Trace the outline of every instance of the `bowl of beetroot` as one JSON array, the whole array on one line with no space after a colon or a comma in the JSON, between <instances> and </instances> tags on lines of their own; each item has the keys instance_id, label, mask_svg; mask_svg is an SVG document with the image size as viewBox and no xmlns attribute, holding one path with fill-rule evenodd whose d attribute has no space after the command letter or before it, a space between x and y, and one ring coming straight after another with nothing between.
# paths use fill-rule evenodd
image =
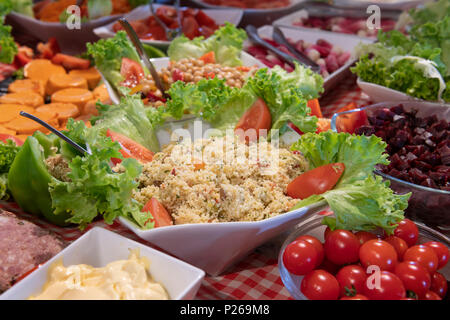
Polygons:
<instances>
[{"instance_id":1,"label":"bowl of beetroot","mask_svg":"<svg viewBox=\"0 0 450 320\"><path fill-rule=\"evenodd\" d=\"M376 135L383 139L387 144L386 150L389 155L390 164L378 166L375 172L391 182L391 187L398 193L402 194L410 192L412 193L406 213L410 218L421 221L447 234L450 232L450 106L445 104L416 101L398 101L394 102L384 102L357 109L334 114L331 125L333 131L340 132L351 126L347 125L355 120L359 122L352 133L363 135Z\"/></svg>"}]
</instances>

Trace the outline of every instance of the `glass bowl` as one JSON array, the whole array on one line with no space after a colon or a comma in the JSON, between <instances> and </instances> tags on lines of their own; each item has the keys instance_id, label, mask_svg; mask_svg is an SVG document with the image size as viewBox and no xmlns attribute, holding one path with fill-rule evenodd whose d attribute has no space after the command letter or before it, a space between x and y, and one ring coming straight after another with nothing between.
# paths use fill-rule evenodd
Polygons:
<instances>
[{"instance_id":1,"label":"glass bowl","mask_svg":"<svg viewBox=\"0 0 450 320\"><path fill-rule=\"evenodd\" d=\"M278 258L278 267L281 279L286 288L294 299L299 300L308 300L302 293L300 290L300 286L303 276L297 276L290 273L285 267L282 259L286 246L296 239L298 237L304 235L310 235L315 237L323 243L324 241L324 233L326 226L321 223L323 216L315 216L315 217L297 225L291 234L285 240L280 250ZM419 230L419 235L418 244L424 243L430 241L438 241L444 244L448 247L450 247L450 238L443 234L419 222L415 222ZM450 278L450 262L444 267L438 271L443 274L448 281ZM449 293L448 293L446 298L448 298Z\"/></svg>"},{"instance_id":2,"label":"glass bowl","mask_svg":"<svg viewBox=\"0 0 450 320\"><path fill-rule=\"evenodd\" d=\"M399 194L412 193L407 210L405 212L407 217L413 220L421 221L434 228L448 235L450 234L450 192L442 190L427 187L404 181L384 173L378 170L374 170L376 174L380 175L385 179L390 180L392 189ZM364 112L366 116L365 119L367 125L367 118L373 114L376 110L393 107L402 104L406 111L413 109L417 110L417 117L426 117L435 114L439 120L444 119L450 122L450 105L429 102L415 101L392 101L379 103L365 107L339 113L335 113L332 118L331 125L332 130L336 132L340 131L339 124L340 118L345 114L349 114L357 112Z\"/></svg>"}]
</instances>

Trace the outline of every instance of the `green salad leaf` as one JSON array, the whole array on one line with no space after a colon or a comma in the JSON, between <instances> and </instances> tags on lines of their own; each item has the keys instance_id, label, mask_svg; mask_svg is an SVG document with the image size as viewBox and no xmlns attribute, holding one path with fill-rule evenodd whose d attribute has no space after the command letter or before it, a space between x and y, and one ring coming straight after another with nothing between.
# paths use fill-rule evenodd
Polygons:
<instances>
[{"instance_id":1,"label":"green salad leaf","mask_svg":"<svg viewBox=\"0 0 450 320\"><path fill-rule=\"evenodd\" d=\"M140 59L134 47L127 37L126 33L123 31L119 31L113 38L101 39L94 43L87 43L87 53L93 57L96 66L109 82L117 88L124 79L120 72L122 58L126 57L140 63ZM149 71L143 67L144 73Z\"/></svg>"},{"instance_id":2,"label":"green salad leaf","mask_svg":"<svg viewBox=\"0 0 450 320\"><path fill-rule=\"evenodd\" d=\"M0 141L0 173L7 173L15 157L20 149L20 147L15 144L12 140L8 139L6 143Z\"/></svg>"},{"instance_id":3,"label":"green salad leaf","mask_svg":"<svg viewBox=\"0 0 450 320\"><path fill-rule=\"evenodd\" d=\"M225 80L215 79L203 79L195 84L186 84L182 82L177 82L171 86L169 92L170 98L166 105L166 112L180 119L186 111L199 116L208 122L215 128L224 132L228 129L233 129L242 116L258 98L262 98L266 103L270 111L272 119L272 129L279 130L290 120L304 132L316 131L317 117L307 115L311 111L307 106L307 100L317 97L322 90L323 78L298 64L294 72L288 73L280 68L274 68L270 71L266 68L258 70L255 75L249 78L242 88L232 88L225 85Z\"/></svg>"},{"instance_id":4,"label":"green salad leaf","mask_svg":"<svg viewBox=\"0 0 450 320\"><path fill-rule=\"evenodd\" d=\"M139 95L124 95L118 105L105 105L98 103L100 115L90 120L94 125L94 130L99 131L108 129L122 134L144 146L153 152L158 152L160 148L156 135L156 127L163 122L163 110L154 108L145 108L145 107Z\"/></svg>"},{"instance_id":5,"label":"green salad leaf","mask_svg":"<svg viewBox=\"0 0 450 320\"><path fill-rule=\"evenodd\" d=\"M87 3L88 12L89 16L89 19L93 20L94 19L110 15L112 13L113 7L112 0L88 0Z\"/></svg>"},{"instance_id":6,"label":"green salad leaf","mask_svg":"<svg viewBox=\"0 0 450 320\"><path fill-rule=\"evenodd\" d=\"M7 200L10 198L10 194L8 191L8 173L1 173L0 176L0 200Z\"/></svg>"},{"instance_id":7,"label":"green salad leaf","mask_svg":"<svg viewBox=\"0 0 450 320\"><path fill-rule=\"evenodd\" d=\"M347 133L336 133L329 131L318 134L309 133L302 135L298 142L292 145L291 149L300 151L308 161L311 169L330 163L342 162L345 166L345 170L339 181L333 189L319 195L314 195L300 201L294 208L300 208L325 199L336 217L327 217L322 221L332 229L365 230L372 230L379 226L390 233L395 229L396 223L403 219L403 212L407 207L410 194L400 195L394 194L389 187L389 181L383 181L381 177L374 175L373 170L377 164L388 164L387 156L384 152L386 145L378 136L358 136Z\"/></svg>"},{"instance_id":8,"label":"green salad leaf","mask_svg":"<svg viewBox=\"0 0 450 320\"><path fill-rule=\"evenodd\" d=\"M213 35L206 39L203 37L198 37L191 40L183 35L174 39L171 43L168 49L168 55L171 61L177 61L186 58L198 58L207 53L213 51L215 55L216 62L225 66L236 66L243 65L240 56L243 46L243 41L247 38L245 30L236 28L235 26L227 22L226 22L224 26L215 31Z\"/></svg>"},{"instance_id":9,"label":"green salad leaf","mask_svg":"<svg viewBox=\"0 0 450 320\"><path fill-rule=\"evenodd\" d=\"M96 130L86 127L82 121L76 122L69 118L66 134L76 141L84 141L84 145L88 144L92 154L75 156L69 163L70 173L68 172L69 182L65 182L54 179L49 185L49 190L52 200L52 206L56 215L66 212L70 212L71 216L68 222L79 224L82 229L99 215L102 215L106 223L111 224L117 216L140 217L145 214L149 219L149 213L140 213L140 204L131 198L132 190L138 186L136 179L141 172L142 167L137 160L129 158L122 161L123 171L119 172L113 172L110 166L111 157L124 159L120 152L121 146ZM145 228L141 217L137 223L141 222L141 227Z\"/></svg>"},{"instance_id":10,"label":"green salad leaf","mask_svg":"<svg viewBox=\"0 0 450 320\"><path fill-rule=\"evenodd\" d=\"M450 2L447 0L440 0L436 1L430 1L426 3L424 7L420 8L414 8L410 9L408 13L411 17L413 21L414 25L419 25L427 23L431 21L437 21L442 19L447 16L450 16Z\"/></svg>"},{"instance_id":11,"label":"green salad leaf","mask_svg":"<svg viewBox=\"0 0 450 320\"><path fill-rule=\"evenodd\" d=\"M14 58L18 51L18 49L15 43L14 39L11 34L12 27L8 25L4 25L4 16L0 15L0 62L10 64L13 62ZM9 12L7 7L0 7L0 9L5 15Z\"/></svg>"}]
</instances>

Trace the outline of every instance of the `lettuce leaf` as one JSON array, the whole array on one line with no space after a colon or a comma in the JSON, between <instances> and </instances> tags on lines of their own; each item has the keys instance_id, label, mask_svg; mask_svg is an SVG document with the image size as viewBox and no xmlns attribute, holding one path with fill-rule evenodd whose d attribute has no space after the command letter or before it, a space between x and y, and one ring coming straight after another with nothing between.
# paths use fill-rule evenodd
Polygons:
<instances>
[{"instance_id":1,"label":"lettuce leaf","mask_svg":"<svg viewBox=\"0 0 450 320\"><path fill-rule=\"evenodd\" d=\"M123 31L119 31L113 38L101 39L94 43L87 43L87 52L94 60L96 66L99 70L112 85L118 88L120 83L124 80L123 76L120 74L120 70L123 56L135 61L141 63L140 59L134 47L127 37L126 33ZM148 70L143 66L144 72L148 73Z\"/></svg>"},{"instance_id":2,"label":"lettuce leaf","mask_svg":"<svg viewBox=\"0 0 450 320\"><path fill-rule=\"evenodd\" d=\"M15 144L12 140L8 139L6 143L0 141L0 173L7 173L9 170L11 165L20 149L20 147Z\"/></svg>"},{"instance_id":3,"label":"lettuce leaf","mask_svg":"<svg viewBox=\"0 0 450 320\"><path fill-rule=\"evenodd\" d=\"M266 68L258 70L253 77L250 77L241 89L228 87L222 79L203 79L195 84L186 84L182 82L177 82L171 86L169 92L170 98L167 102L165 112L177 118L181 118L187 111L201 117L215 128L224 132L228 129L233 129L246 110L250 108L259 96L265 101L270 111L272 119L272 129L279 130L290 120L304 132L316 131L317 117L308 116L310 110L307 106L307 100L317 97L322 90L323 79L300 65L296 65L295 71L290 74L279 68L274 68L270 71Z\"/></svg>"},{"instance_id":4,"label":"lettuce leaf","mask_svg":"<svg viewBox=\"0 0 450 320\"><path fill-rule=\"evenodd\" d=\"M159 152L160 148L158 140L156 136L156 127L162 123L163 119L162 109L150 108L145 108L143 103L139 95L124 95L118 105L105 105L98 103L100 115L92 119L93 127L96 131L100 131L108 129L120 133L141 144L153 152Z\"/></svg>"},{"instance_id":5,"label":"lettuce leaf","mask_svg":"<svg viewBox=\"0 0 450 320\"><path fill-rule=\"evenodd\" d=\"M372 230L380 226L390 234L395 228L396 223L403 219L403 212L407 207L410 194L400 195L394 194L389 187L389 181L383 181L381 177L373 175L373 170L377 164L389 164L385 152L386 143L376 136L358 136L345 133L336 133L329 131L318 134L307 133L303 135L298 142L292 145L291 149L300 151L308 161L311 169L330 163L341 162L345 164L345 171L336 186L331 190L319 195L314 195L300 201L294 208L303 207L325 199L336 217L327 217L322 221L332 229L365 230Z\"/></svg>"},{"instance_id":6,"label":"lettuce leaf","mask_svg":"<svg viewBox=\"0 0 450 320\"><path fill-rule=\"evenodd\" d=\"M73 158L69 163L71 171L68 175L70 182L64 182L55 180L48 185L52 200L52 206L57 214L70 211L71 217L68 221L79 225L82 229L99 215L102 215L106 223L110 224L119 216L131 217L135 216L140 217L145 213L140 213L140 205L131 197L132 191L137 185L136 179L141 172L142 166L134 159L123 159L122 164L125 170L121 173L113 172L109 164L111 157L121 158L120 145L92 128L86 128L82 121L76 122L69 118L67 135L72 139L78 141L82 140L89 145L92 155L79 155ZM146 228L141 221L135 221L142 227ZM149 214L146 213L148 219Z\"/></svg>"},{"instance_id":7,"label":"lettuce leaf","mask_svg":"<svg viewBox=\"0 0 450 320\"><path fill-rule=\"evenodd\" d=\"M13 62L14 58L18 51L18 49L15 43L14 39L11 35L12 26L4 25L3 18L0 15L0 62L10 64Z\"/></svg>"},{"instance_id":8,"label":"lettuce leaf","mask_svg":"<svg viewBox=\"0 0 450 320\"><path fill-rule=\"evenodd\" d=\"M112 0L87 0L87 4L89 19L93 20L94 19L110 15L112 13L113 7Z\"/></svg>"},{"instance_id":9,"label":"lettuce leaf","mask_svg":"<svg viewBox=\"0 0 450 320\"><path fill-rule=\"evenodd\" d=\"M225 25L214 32L214 34L205 40L204 37L198 37L191 40L183 35L173 40L168 49L168 55L170 60L177 61L186 58L198 58L207 53L213 51L215 55L216 62L225 66L237 66L242 65L242 61L240 60L240 56L243 46L243 41L247 38L246 33L243 29L239 29L225 21Z\"/></svg>"}]
</instances>

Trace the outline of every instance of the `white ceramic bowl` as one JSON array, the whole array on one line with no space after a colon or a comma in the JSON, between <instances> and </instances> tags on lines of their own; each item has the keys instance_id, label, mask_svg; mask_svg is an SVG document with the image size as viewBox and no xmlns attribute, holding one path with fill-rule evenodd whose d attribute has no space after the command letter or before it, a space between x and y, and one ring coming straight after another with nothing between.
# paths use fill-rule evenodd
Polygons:
<instances>
[{"instance_id":1,"label":"white ceramic bowl","mask_svg":"<svg viewBox=\"0 0 450 320\"><path fill-rule=\"evenodd\" d=\"M149 273L155 281L162 284L167 291L171 300L194 299L204 277L203 271L177 259L144 245L102 228L96 227L85 233L85 234L28 276L13 286L0 296L0 300L21 300L37 294L41 292L43 286L47 280L48 270L49 266L56 261L62 258L65 266L80 264L87 264L96 267L102 267L111 262L128 258L130 250L138 248L141 256L149 259L150 263Z\"/></svg>"},{"instance_id":2,"label":"white ceramic bowl","mask_svg":"<svg viewBox=\"0 0 450 320\"><path fill-rule=\"evenodd\" d=\"M357 84L364 93L369 96L372 101L376 103L387 101L408 101L406 100L413 101L423 101L423 100L410 96L400 91L395 90L387 87L372 83L363 81L358 76Z\"/></svg>"},{"instance_id":3,"label":"white ceramic bowl","mask_svg":"<svg viewBox=\"0 0 450 320\"><path fill-rule=\"evenodd\" d=\"M232 24L237 26L240 22L242 18L243 11L238 9L201 9L215 21L217 25L222 25L226 22L230 22ZM127 14L122 17L129 21L140 20L149 17L151 14L148 4L144 6L140 6L136 8ZM94 28L94 33L101 38L105 38L114 37L115 33L113 30L113 25L115 24L115 20L113 22L95 29ZM162 48L166 48L170 45L170 41L153 40L148 40L142 39L141 42ZM155 10L162 5L154 5Z\"/></svg>"},{"instance_id":4,"label":"white ceramic bowl","mask_svg":"<svg viewBox=\"0 0 450 320\"><path fill-rule=\"evenodd\" d=\"M264 9L254 9L252 8L244 9L245 12L258 13L269 14L275 12L282 11L286 11L290 10L300 3L304 1L305 0L291 0L289 5L285 7L276 8ZM190 1L199 6L207 8L213 8L220 9L229 8L233 8L235 7L230 7L215 5L213 5L201 0L192 0Z\"/></svg>"},{"instance_id":5,"label":"white ceramic bowl","mask_svg":"<svg viewBox=\"0 0 450 320\"><path fill-rule=\"evenodd\" d=\"M323 39L328 41L334 46L340 47L343 51L347 51L351 53L351 56L347 62L341 67L324 79L324 88L326 93L342 80L349 74L349 68L356 60L356 56L354 52L355 47L361 42L366 44L374 42L374 40L351 35L334 33L326 31L305 28L301 29L288 27L280 27L286 37L295 41L302 40L315 44L318 39ZM272 38L273 28L272 26L264 26L259 28L258 29L258 34L264 38Z\"/></svg>"}]
</instances>

